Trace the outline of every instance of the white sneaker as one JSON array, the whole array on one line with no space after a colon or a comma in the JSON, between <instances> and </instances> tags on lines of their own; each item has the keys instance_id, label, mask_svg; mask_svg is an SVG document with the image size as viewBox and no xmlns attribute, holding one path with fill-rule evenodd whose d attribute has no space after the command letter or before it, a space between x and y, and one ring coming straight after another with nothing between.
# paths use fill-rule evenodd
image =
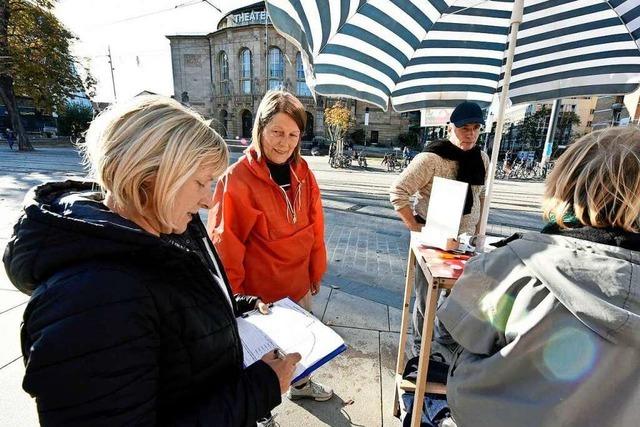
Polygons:
<instances>
[{"instance_id":1,"label":"white sneaker","mask_svg":"<svg viewBox=\"0 0 640 427\"><path fill-rule=\"evenodd\" d=\"M275 416L277 415L273 415L268 418L266 418L262 419L257 422L257 427L279 427L279 425L275 420Z\"/></svg>"},{"instance_id":2,"label":"white sneaker","mask_svg":"<svg viewBox=\"0 0 640 427\"><path fill-rule=\"evenodd\" d=\"M299 389L292 386L290 387L287 395L290 400L307 399L313 399L316 401L326 401L330 399L333 395L333 390L319 383L309 380L303 388Z\"/></svg>"}]
</instances>

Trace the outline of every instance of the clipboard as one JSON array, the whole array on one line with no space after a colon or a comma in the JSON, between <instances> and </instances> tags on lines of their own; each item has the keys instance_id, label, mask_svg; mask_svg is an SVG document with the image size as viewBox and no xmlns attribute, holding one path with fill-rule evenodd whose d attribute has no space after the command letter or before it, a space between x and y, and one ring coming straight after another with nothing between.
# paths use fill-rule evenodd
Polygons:
<instances>
[{"instance_id":1,"label":"clipboard","mask_svg":"<svg viewBox=\"0 0 640 427\"><path fill-rule=\"evenodd\" d=\"M237 322L243 348L244 362L245 367L249 366L262 358L263 355L278 348L285 353L299 352L302 357L296 368L292 384L307 376L346 350L346 346L343 339L334 331L290 299L286 298L273 303L270 314L264 315L256 312L245 317L238 318Z\"/></svg>"}]
</instances>

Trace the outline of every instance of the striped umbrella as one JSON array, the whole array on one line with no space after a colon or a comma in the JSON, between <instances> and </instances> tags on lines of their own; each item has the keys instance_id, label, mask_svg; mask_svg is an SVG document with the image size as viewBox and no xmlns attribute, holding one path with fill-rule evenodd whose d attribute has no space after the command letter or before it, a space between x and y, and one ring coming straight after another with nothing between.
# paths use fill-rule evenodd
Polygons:
<instances>
[{"instance_id":1,"label":"striped umbrella","mask_svg":"<svg viewBox=\"0 0 640 427\"><path fill-rule=\"evenodd\" d=\"M496 0L490 1L468 0L266 0L268 11L275 28L303 52L307 84L314 92L328 96L344 96L366 101L386 110L390 102L396 111L402 112L434 107L452 107L464 100L471 100L487 107L496 94L500 94L496 130L481 226L484 235L507 98L514 104L567 97L630 93L637 89L640 78L640 0Z\"/></svg>"}]
</instances>

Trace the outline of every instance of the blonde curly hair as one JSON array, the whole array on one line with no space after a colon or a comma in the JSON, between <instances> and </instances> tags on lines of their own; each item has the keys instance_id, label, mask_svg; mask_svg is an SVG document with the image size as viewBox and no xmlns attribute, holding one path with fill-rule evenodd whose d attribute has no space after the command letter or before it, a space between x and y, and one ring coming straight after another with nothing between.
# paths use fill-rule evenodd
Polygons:
<instances>
[{"instance_id":1,"label":"blonde curly hair","mask_svg":"<svg viewBox=\"0 0 640 427\"><path fill-rule=\"evenodd\" d=\"M640 129L636 127L615 127L590 133L573 143L557 161L547 180L543 204L544 217L548 220L554 221L562 228L566 228L565 219L567 215L574 215L578 221L584 225L600 228L614 227L637 233L640 229Z\"/></svg>"}]
</instances>

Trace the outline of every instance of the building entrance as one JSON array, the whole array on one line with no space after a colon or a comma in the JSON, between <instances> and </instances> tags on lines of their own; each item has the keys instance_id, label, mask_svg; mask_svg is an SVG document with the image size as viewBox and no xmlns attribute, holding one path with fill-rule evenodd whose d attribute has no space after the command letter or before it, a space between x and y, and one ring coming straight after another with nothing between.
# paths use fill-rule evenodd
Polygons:
<instances>
[{"instance_id":1,"label":"building entrance","mask_svg":"<svg viewBox=\"0 0 640 427\"><path fill-rule=\"evenodd\" d=\"M242 135L240 135L244 138L251 138L252 127L253 125L253 120L252 113L248 110L244 110L242 113L241 117L242 125Z\"/></svg>"}]
</instances>

